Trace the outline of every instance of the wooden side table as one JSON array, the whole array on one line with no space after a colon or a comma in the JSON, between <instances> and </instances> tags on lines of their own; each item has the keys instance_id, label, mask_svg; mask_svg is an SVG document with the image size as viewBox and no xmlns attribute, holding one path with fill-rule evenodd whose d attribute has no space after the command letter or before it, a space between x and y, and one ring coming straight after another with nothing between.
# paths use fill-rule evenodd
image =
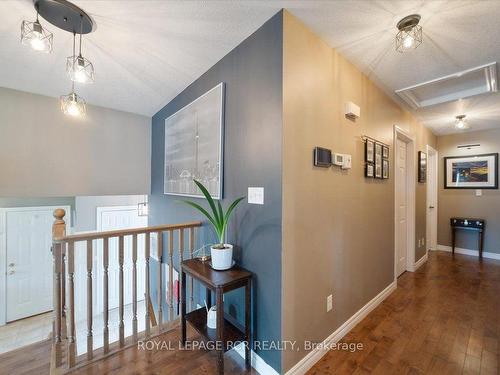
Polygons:
<instances>
[{"instance_id":1,"label":"wooden side table","mask_svg":"<svg viewBox=\"0 0 500 375\"><path fill-rule=\"evenodd\" d=\"M186 322L189 322L201 336L205 339L216 343L216 349L218 353L218 374L224 374L224 352L233 348L228 346L228 342L246 342L245 349L245 363L248 368L250 364L250 313L251 285L252 273L244 269L237 266L225 271L217 271L211 268L209 262L203 262L198 259L190 259L182 262L181 267L181 317L182 345L186 345ZM186 278L187 274L202 283L206 288L206 299L209 306L211 301L211 292L214 291L216 295L217 323L215 330L207 328L207 313L205 307L186 313ZM223 294L230 291L241 287L245 287L245 324L244 331L240 329L224 318Z\"/></svg>"}]
</instances>

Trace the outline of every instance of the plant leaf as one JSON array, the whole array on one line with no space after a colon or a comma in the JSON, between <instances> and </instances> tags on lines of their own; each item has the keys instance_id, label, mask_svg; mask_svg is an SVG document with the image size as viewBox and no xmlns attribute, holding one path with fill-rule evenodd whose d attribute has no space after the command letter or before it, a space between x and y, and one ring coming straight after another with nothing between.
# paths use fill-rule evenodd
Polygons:
<instances>
[{"instance_id":1,"label":"plant leaf","mask_svg":"<svg viewBox=\"0 0 500 375\"><path fill-rule=\"evenodd\" d=\"M219 227L212 216L201 206L196 203L190 201L184 200L180 201L188 205L189 205L198 210L205 216L206 216L213 226L218 236L220 231Z\"/></svg>"},{"instance_id":2,"label":"plant leaf","mask_svg":"<svg viewBox=\"0 0 500 375\"><path fill-rule=\"evenodd\" d=\"M199 181L195 180L193 180L198 187L202 192L209 204L213 212L215 221L219 227L219 230L223 223L223 218L218 216L219 215L216 208L215 203L213 199L208 191Z\"/></svg>"},{"instance_id":3,"label":"plant leaf","mask_svg":"<svg viewBox=\"0 0 500 375\"><path fill-rule=\"evenodd\" d=\"M222 223L223 225L224 217L224 213L220 200L218 200L217 203L218 204L219 216Z\"/></svg>"},{"instance_id":4,"label":"plant leaf","mask_svg":"<svg viewBox=\"0 0 500 375\"><path fill-rule=\"evenodd\" d=\"M225 232L227 225L229 221L230 215L231 217L232 212L241 201L245 199L245 197L241 197L237 199L229 206L229 207L226 212L224 219L223 226L223 233Z\"/></svg>"}]
</instances>

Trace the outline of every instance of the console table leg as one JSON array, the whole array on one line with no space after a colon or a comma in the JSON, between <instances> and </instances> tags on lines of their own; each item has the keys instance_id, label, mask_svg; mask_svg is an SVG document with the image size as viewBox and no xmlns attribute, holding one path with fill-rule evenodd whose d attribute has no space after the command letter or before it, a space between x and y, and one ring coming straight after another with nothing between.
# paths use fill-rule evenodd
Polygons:
<instances>
[{"instance_id":1,"label":"console table leg","mask_svg":"<svg viewBox=\"0 0 500 375\"><path fill-rule=\"evenodd\" d=\"M206 302L209 309L212 305L211 298L211 291L207 286L206 289Z\"/></svg>"},{"instance_id":2,"label":"console table leg","mask_svg":"<svg viewBox=\"0 0 500 375\"><path fill-rule=\"evenodd\" d=\"M456 230L453 226L452 231L452 254L456 253L455 252L455 246Z\"/></svg>"},{"instance_id":3,"label":"console table leg","mask_svg":"<svg viewBox=\"0 0 500 375\"><path fill-rule=\"evenodd\" d=\"M181 324L181 343L183 347L185 346L186 342L186 290L186 274L185 272L181 272Z\"/></svg>"},{"instance_id":4,"label":"console table leg","mask_svg":"<svg viewBox=\"0 0 500 375\"><path fill-rule=\"evenodd\" d=\"M218 374L224 374L224 315L223 296L223 292L221 288L216 288L216 299L217 321L216 325L217 331L217 362Z\"/></svg>"},{"instance_id":5,"label":"console table leg","mask_svg":"<svg viewBox=\"0 0 500 375\"><path fill-rule=\"evenodd\" d=\"M245 363L247 368L251 367L250 366L250 344L251 346L250 339L250 309L251 303L250 305L251 293L251 282L252 281L248 280L245 287L245 339L246 343L245 348Z\"/></svg>"},{"instance_id":6,"label":"console table leg","mask_svg":"<svg viewBox=\"0 0 500 375\"><path fill-rule=\"evenodd\" d=\"M483 253L483 232L481 229L479 232L479 258L482 259Z\"/></svg>"}]
</instances>

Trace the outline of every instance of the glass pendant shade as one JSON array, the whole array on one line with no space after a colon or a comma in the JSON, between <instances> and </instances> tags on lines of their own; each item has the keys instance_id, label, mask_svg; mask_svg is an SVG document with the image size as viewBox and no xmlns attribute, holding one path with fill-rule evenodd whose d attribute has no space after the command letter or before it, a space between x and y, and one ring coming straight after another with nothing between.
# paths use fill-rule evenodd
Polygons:
<instances>
[{"instance_id":1,"label":"glass pendant shade","mask_svg":"<svg viewBox=\"0 0 500 375\"><path fill-rule=\"evenodd\" d=\"M72 81L80 83L93 83L95 78L93 64L87 59L80 55L74 55L67 58L66 69L68 76Z\"/></svg>"},{"instance_id":2,"label":"glass pendant shade","mask_svg":"<svg viewBox=\"0 0 500 375\"><path fill-rule=\"evenodd\" d=\"M74 92L69 93L71 94L65 95L60 97L61 109L64 114L74 117L83 117L86 113L86 105L85 101Z\"/></svg>"},{"instance_id":3,"label":"glass pendant shade","mask_svg":"<svg viewBox=\"0 0 500 375\"><path fill-rule=\"evenodd\" d=\"M48 31L42 27L38 20L34 22L23 21L21 27L21 41L23 45L29 46L34 50L40 52L49 53L52 51L53 43L53 34Z\"/></svg>"},{"instance_id":4,"label":"glass pendant shade","mask_svg":"<svg viewBox=\"0 0 500 375\"><path fill-rule=\"evenodd\" d=\"M411 15L404 18L399 22L397 26L399 31L396 36L396 50L401 53L412 49L416 49L422 42L422 27L417 23L421 20L419 15Z\"/></svg>"}]
</instances>

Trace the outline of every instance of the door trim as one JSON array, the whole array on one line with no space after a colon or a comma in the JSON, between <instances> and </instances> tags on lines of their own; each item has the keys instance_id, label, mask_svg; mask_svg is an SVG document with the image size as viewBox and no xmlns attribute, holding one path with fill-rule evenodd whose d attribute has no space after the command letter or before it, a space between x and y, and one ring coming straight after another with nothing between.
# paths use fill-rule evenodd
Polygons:
<instances>
[{"instance_id":1,"label":"door trim","mask_svg":"<svg viewBox=\"0 0 500 375\"><path fill-rule=\"evenodd\" d=\"M38 211L47 210L47 209L54 210L60 208L65 209L67 214L65 217L66 223L68 230L71 226L71 206L39 206L35 207L22 207L0 208L0 302L3 308L0 308L0 326L6 325L7 309L7 268L6 259L7 255L6 218L8 212Z\"/></svg>"},{"instance_id":2,"label":"door trim","mask_svg":"<svg viewBox=\"0 0 500 375\"><path fill-rule=\"evenodd\" d=\"M434 162L434 192L429 187L429 183L427 183L426 191L426 254L427 254L432 244L430 236L431 231L430 227L431 225L430 216L430 212L428 206L429 198L434 194L435 209L434 207L436 218L435 230L436 236L436 249L438 243L437 239L438 221L438 178L439 156L438 151L429 145L427 145L427 159L429 163L429 155L433 154L435 159ZM427 168L427 182L433 177L431 177L429 168Z\"/></svg>"},{"instance_id":3,"label":"door trim","mask_svg":"<svg viewBox=\"0 0 500 375\"><path fill-rule=\"evenodd\" d=\"M393 176L396 176L396 154L395 150L396 140L401 140L407 144L407 205L408 209L407 220L407 228L408 238L407 245L406 268L407 271L413 271L415 262L415 224L416 176L415 138L405 130L394 124L394 140L393 145L394 149L393 156ZM396 230L397 216L398 211L396 204L396 178L394 177L393 187L394 199L394 279L397 283L397 255L396 238L397 234Z\"/></svg>"}]
</instances>

